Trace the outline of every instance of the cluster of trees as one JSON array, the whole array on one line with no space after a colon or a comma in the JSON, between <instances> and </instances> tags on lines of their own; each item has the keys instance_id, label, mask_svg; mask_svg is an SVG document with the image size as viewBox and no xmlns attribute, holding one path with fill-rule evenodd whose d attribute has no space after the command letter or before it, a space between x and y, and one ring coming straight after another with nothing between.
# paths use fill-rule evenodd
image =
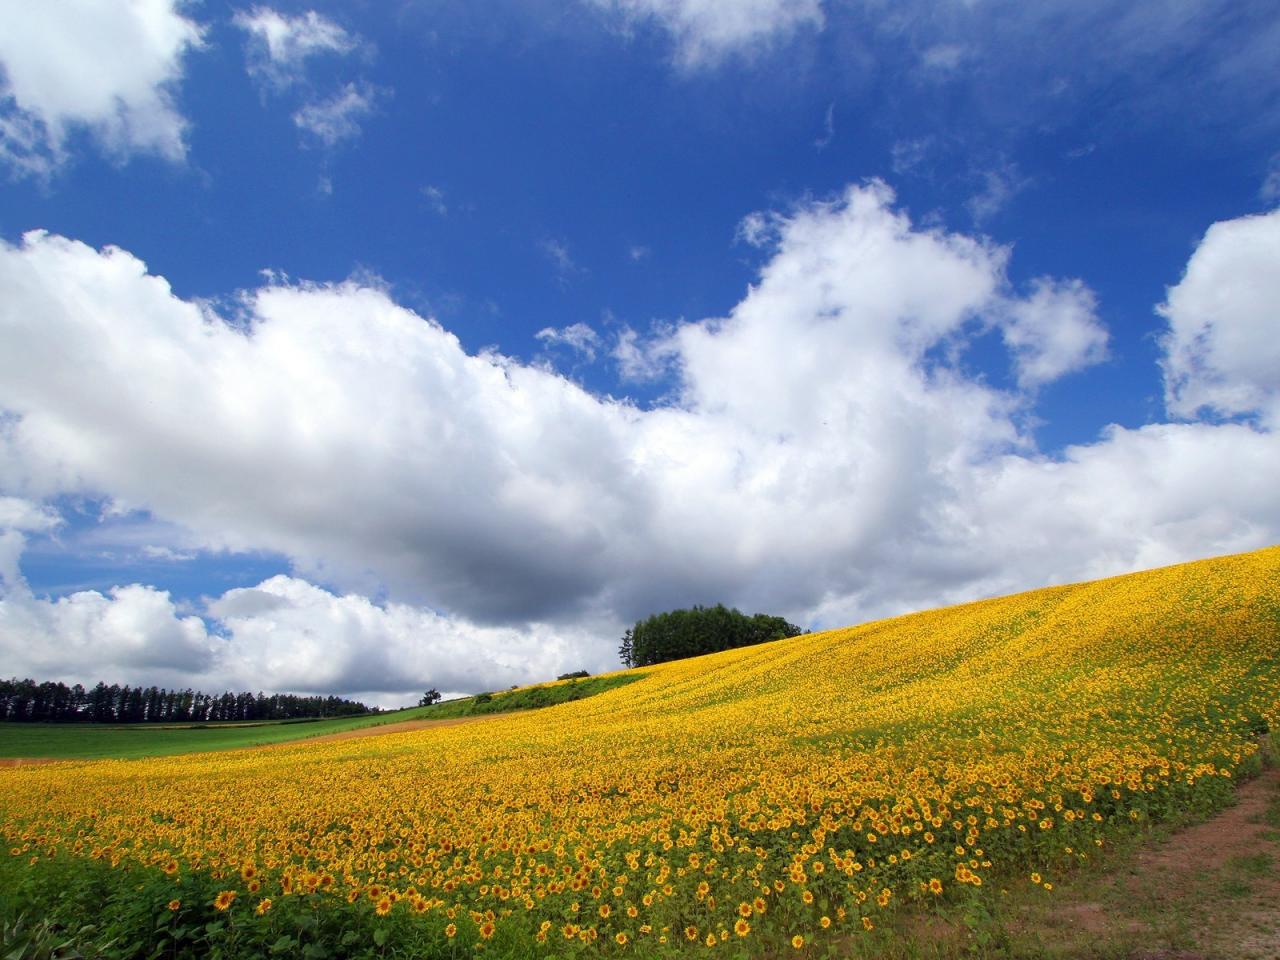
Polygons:
<instances>
[{"instance_id":1,"label":"cluster of trees","mask_svg":"<svg viewBox=\"0 0 1280 960\"><path fill-rule=\"evenodd\" d=\"M88 690L78 683L70 687L60 682L41 682L15 679L0 680L0 721L108 722L117 723L144 722L189 722L267 720L360 715L378 711L360 703L333 696L301 696L288 694L236 693L207 694L189 689L172 691L155 687L109 686L101 682Z\"/></svg>"},{"instance_id":2,"label":"cluster of trees","mask_svg":"<svg viewBox=\"0 0 1280 960\"><path fill-rule=\"evenodd\" d=\"M644 666L797 636L805 631L780 617L761 614L749 616L720 604L713 607L698 606L656 614L638 622L624 634L619 651L622 662L629 667Z\"/></svg>"}]
</instances>

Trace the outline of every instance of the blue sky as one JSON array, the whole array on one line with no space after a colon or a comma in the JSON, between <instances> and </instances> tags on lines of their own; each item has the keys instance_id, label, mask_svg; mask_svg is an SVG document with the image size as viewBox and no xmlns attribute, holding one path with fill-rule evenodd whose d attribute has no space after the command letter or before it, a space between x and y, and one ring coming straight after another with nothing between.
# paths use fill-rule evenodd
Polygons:
<instances>
[{"instance_id":1,"label":"blue sky","mask_svg":"<svg viewBox=\"0 0 1280 960\"><path fill-rule=\"evenodd\" d=\"M31 5L6 2L0 131L0 625L9 669L48 677L342 691L393 703L426 685L465 691L612 664L620 628L657 608L722 601L823 627L1000 592L1264 545L1280 540L1278 407L1280 260L1280 17L1272 4L1185 0L1146 4L792 0L495 0L489 3L288 4L99 0Z\"/></svg>"}]
</instances>

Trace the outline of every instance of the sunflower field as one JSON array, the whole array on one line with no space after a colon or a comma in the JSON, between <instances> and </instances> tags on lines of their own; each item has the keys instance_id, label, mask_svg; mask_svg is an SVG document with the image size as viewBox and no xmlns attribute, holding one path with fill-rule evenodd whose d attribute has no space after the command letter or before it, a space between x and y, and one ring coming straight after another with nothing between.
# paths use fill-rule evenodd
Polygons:
<instances>
[{"instance_id":1,"label":"sunflower field","mask_svg":"<svg viewBox=\"0 0 1280 960\"><path fill-rule=\"evenodd\" d=\"M534 956L804 955L872 932L895 912L963 900L987 884L1034 883L1052 892L1054 880L1120 836L1174 816L1208 812L1227 801L1235 781L1258 767L1261 740L1280 723L1280 547L1262 551L963 605L646 668L642 679L583 701L454 726L355 740L142 760L79 762L0 769L0 898L4 911L77 925L110 956Z\"/></svg>"}]
</instances>

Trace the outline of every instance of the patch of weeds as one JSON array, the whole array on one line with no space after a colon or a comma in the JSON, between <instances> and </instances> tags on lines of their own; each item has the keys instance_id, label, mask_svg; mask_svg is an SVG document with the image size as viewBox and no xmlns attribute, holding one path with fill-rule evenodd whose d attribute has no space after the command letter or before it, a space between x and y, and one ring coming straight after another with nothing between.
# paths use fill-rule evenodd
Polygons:
<instances>
[{"instance_id":1,"label":"patch of weeds","mask_svg":"<svg viewBox=\"0 0 1280 960\"><path fill-rule=\"evenodd\" d=\"M1232 898L1240 898L1248 896L1252 891L1252 885L1245 879L1238 877L1225 878L1221 886L1221 892L1224 896Z\"/></svg>"},{"instance_id":2,"label":"patch of weeds","mask_svg":"<svg viewBox=\"0 0 1280 960\"><path fill-rule=\"evenodd\" d=\"M1233 858L1228 861L1228 868L1248 876L1258 877L1265 876L1271 871L1272 857L1270 853L1263 852L1253 855Z\"/></svg>"},{"instance_id":3,"label":"patch of weeds","mask_svg":"<svg viewBox=\"0 0 1280 960\"><path fill-rule=\"evenodd\" d=\"M1220 889L1224 896L1236 898L1248 896L1254 891L1254 881L1267 875L1271 869L1272 857L1269 853L1261 853L1253 855L1231 858L1225 866Z\"/></svg>"},{"instance_id":4,"label":"patch of weeds","mask_svg":"<svg viewBox=\"0 0 1280 960\"><path fill-rule=\"evenodd\" d=\"M1263 821L1268 824L1275 827L1280 828L1280 792L1276 792L1271 798L1266 811L1263 817Z\"/></svg>"}]
</instances>

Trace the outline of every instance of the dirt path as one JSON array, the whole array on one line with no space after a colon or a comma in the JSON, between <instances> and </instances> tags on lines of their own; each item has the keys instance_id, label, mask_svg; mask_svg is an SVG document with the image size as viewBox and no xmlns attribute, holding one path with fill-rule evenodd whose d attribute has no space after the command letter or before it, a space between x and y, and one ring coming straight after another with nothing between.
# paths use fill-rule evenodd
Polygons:
<instances>
[{"instance_id":1,"label":"dirt path","mask_svg":"<svg viewBox=\"0 0 1280 960\"><path fill-rule=\"evenodd\" d=\"M1178 831L1165 840L1139 851L1121 866L1101 874L1073 879L1051 901L1022 911L1013 924L1020 941L1037 940L1051 957L1120 957L1135 960L1277 960L1280 956L1280 769L1273 768L1237 788L1236 803L1205 822Z\"/></svg>"}]
</instances>

